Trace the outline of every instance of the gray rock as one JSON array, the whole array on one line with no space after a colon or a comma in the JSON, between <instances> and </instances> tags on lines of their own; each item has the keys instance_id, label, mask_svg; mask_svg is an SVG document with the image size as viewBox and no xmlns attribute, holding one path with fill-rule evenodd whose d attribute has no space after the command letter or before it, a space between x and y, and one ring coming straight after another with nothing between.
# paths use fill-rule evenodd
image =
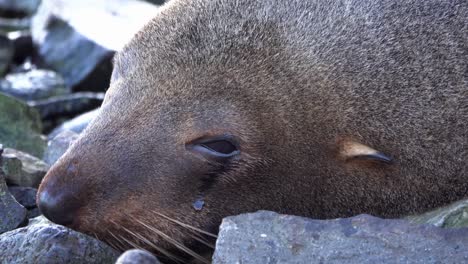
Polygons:
<instances>
[{"instance_id":1,"label":"gray rock","mask_svg":"<svg viewBox=\"0 0 468 264\"><path fill-rule=\"evenodd\" d=\"M44 156L44 160L47 164L52 165L62 156L73 142L77 139L79 135L76 133L72 131L69 130L65 130L61 132L51 140L48 142L48 146L47 148Z\"/></svg>"},{"instance_id":2,"label":"gray rock","mask_svg":"<svg viewBox=\"0 0 468 264\"><path fill-rule=\"evenodd\" d=\"M17 202L9 192L2 173L0 169L0 234L12 230L20 225L25 222L26 216L26 209ZM3 150L0 144L0 166L1 164L1 154Z\"/></svg>"},{"instance_id":3,"label":"gray rock","mask_svg":"<svg viewBox=\"0 0 468 264\"><path fill-rule=\"evenodd\" d=\"M11 40L8 38L4 36L0 35L0 76L4 75L13 59L14 53L14 46Z\"/></svg>"},{"instance_id":4,"label":"gray rock","mask_svg":"<svg viewBox=\"0 0 468 264\"><path fill-rule=\"evenodd\" d=\"M350 218L330 220L314 220L301 217L282 215L273 212L261 211L260 212L225 218L222 223L216 246L213 262L217 264L232 263L386 263L468 263L468 229L443 229L428 225L413 225L403 220L381 219L367 215L361 215Z\"/></svg>"},{"instance_id":5,"label":"gray rock","mask_svg":"<svg viewBox=\"0 0 468 264\"><path fill-rule=\"evenodd\" d=\"M33 42L39 47L38 52L40 56L47 65L61 73L67 84L76 90L85 90L104 91L108 86L112 69L111 60L115 51L120 50L144 24L150 20L157 13L157 7L144 2L133 0L118 0L110 2L106 0L44 0L39 8L38 12L34 19L32 30ZM90 22L90 18L96 18L95 22Z\"/></svg>"},{"instance_id":6,"label":"gray rock","mask_svg":"<svg viewBox=\"0 0 468 264\"><path fill-rule=\"evenodd\" d=\"M53 224L49 224L43 221L33 221L35 224L5 233L0 236L0 256L2 256L0 263L19 264L39 263L58 264L66 263L69 264L75 264L110 263L114 263L118 256L117 252L104 243L88 236L74 231L65 227Z\"/></svg>"},{"instance_id":7,"label":"gray rock","mask_svg":"<svg viewBox=\"0 0 468 264\"><path fill-rule=\"evenodd\" d=\"M11 194L12 194L16 201L26 208L28 209L32 209L37 207L36 204L36 199L37 189L29 187L13 186L9 186L8 189Z\"/></svg>"},{"instance_id":8,"label":"gray rock","mask_svg":"<svg viewBox=\"0 0 468 264\"><path fill-rule=\"evenodd\" d=\"M78 116L64 123L60 126L55 129L50 133L48 137L49 139L53 138L63 131L66 130L70 130L78 134L82 132L94 118L98 115L99 111L99 109L98 109L91 111Z\"/></svg>"},{"instance_id":9,"label":"gray rock","mask_svg":"<svg viewBox=\"0 0 468 264\"><path fill-rule=\"evenodd\" d=\"M168 1L169 0L144 0L144 1L157 5L161 5Z\"/></svg>"},{"instance_id":10,"label":"gray rock","mask_svg":"<svg viewBox=\"0 0 468 264\"><path fill-rule=\"evenodd\" d=\"M37 188L48 170L49 166L45 162L38 158L23 152L14 149L6 148L2 156L3 158L3 166L1 167L5 175L6 180L8 184L12 185L16 185L24 187L28 187Z\"/></svg>"},{"instance_id":11,"label":"gray rock","mask_svg":"<svg viewBox=\"0 0 468 264\"><path fill-rule=\"evenodd\" d=\"M27 152L35 156L42 157L46 146L46 141L41 135L42 124L38 112L24 103L13 98L0 93L0 143L5 146Z\"/></svg>"},{"instance_id":12,"label":"gray rock","mask_svg":"<svg viewBox=\"0 0 468 264\"><path fill-rule=\"evenodd\" d=\"M31 25L31 18L28 17L24 18L8 18L0 17L0 33L6 33L18 31L22 31L29 30Z\"/></svg>"},{"instance_id":13,"label":"gray rock","mask_svg":"<svg viewBox=\"0 0 468 264\"><path fill-rule=\"evenodd\" d=\"M41 215L41 213L39 209L40 208L30 208L32 209L28 209L27 213L27 217L28 219L37 217Z\"/></svg>"},{"instance_id":14,"label":"gray rock","mask_svg":"<svg viewBox=\"0 0 468 264\"><path fill-rule=\"evenodd\" d=\"M65 83L62 77L55 72L48 70L34 69L28 72L12 73L7 75L4 80L0 80L0 91L16 98L28 101L29 100L37 100L70 93L70 89L66 87Z\"/></svg>"},{"instance_id":15,"label":"gray rock","mask_svg":"<svg viewBox=\"0 0 468 264\"><path fill-rule=\"evenodd\" d=\"M40 114L42 119L49 119L53 118L57 116L75 116L82 113L95 109L101 105L104 98L104 93L82 92L72 94L54 97L43 100L34 101L28 102L29 105L36 108Z\"/></svg>"},{"instance_id":16,"label":"gray rock","mask_svg":"<svg viewBox=\"0 0 468 264\"><path fill-rule=\"evenodd\" d=\"M419 215L407 217L408 220L413 223L424 224L431 224L439 227L448 228L468 227L468 199L459 201L447 206Z\"/></svg>"},{"instance_id":17,"label":"gray rock","mask_svg":"<svg viewBox=\"0 0 468 264\"><path fill-rule=\"evenodd\" d=\"M28 226L39 225L54 225L54 223L47 219L45 216L41 215L30 219L28 225Z\"/></svg>"},{"instance_id":18,"label":"gray rock","mask_svg":"<svg viewBox=\"0 0 468 264\"><path fill-rule=\"evenodd\" d=\"M0 10L18 13L28 15L35 13L40 3L40 0L0 0Z\"/></svg>"},{"instance_id":19,"label":"gray rock","mask_svg":"<svg viewBox=\"0 0 468 264\"><path fill-rule=\"evenodd\" d=\"M133 250L128 250L121 255L117 260L115 264L158 264L160 263L157 258L150 253L146 251L138 249L131 249Z\"/></svg>"}]
</instances>

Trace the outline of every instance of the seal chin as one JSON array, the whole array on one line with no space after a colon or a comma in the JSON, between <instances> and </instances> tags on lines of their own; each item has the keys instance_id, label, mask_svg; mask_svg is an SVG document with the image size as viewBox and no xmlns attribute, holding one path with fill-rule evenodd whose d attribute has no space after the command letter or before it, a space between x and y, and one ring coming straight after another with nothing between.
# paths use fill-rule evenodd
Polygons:
<instances>
[{"instance_id":1,"label":"seal chin","mask_svg":"<svg viewBox=\"0 0 468 264\"><path fill-rule=\"evenodd\" d=\"M74 198L70 199L70 196L62 193L55 195L51 194L46 188L42 188L38 194L37 199L38 206L43 215L50 220L55 223L66 226L71 226L75 218L77 212L80 207L78 202Z\"/></svg>"}]
</instances>

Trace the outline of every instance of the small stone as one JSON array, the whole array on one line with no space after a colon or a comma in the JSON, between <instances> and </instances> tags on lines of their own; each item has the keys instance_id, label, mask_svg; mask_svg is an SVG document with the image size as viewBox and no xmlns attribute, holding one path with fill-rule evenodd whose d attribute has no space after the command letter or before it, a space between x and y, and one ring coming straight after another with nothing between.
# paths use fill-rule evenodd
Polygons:
<instances>
[{"instance_id":1,"label":"small stone","mask_svg":"<svg viewBox=\"0 0 468 264\"><path fill-rule=\"evenodd\" d=\"M144 250L136 249L131 249L133 250L128 250L121 255L117 260L115 264L158 264L160 263L157 258L150 253Z\"/></svg>"},{"instance_id":2,"label":"small stone","mask_svg":"<svg viewBox=\"0 0 468 264\"><path fill-rule=\"evenodd\" d=\"M55 72L47 70L33 69L32 71L8 74L5 79L0 81L0 91L16 98L21 99L26 101L33 100L45 99L53 96L62 95L70 93L70 89L66 88L63 78Z\"/></svg>"},{"instance_id":3,"label":"small stone","mask_svg":"<svg viewBox=\"0 0 468 264\"><path fill-rule=\"evenodd\" d=\"M59 225L51 224L41 220L37 221L33 219L34 224L2 234L0 237L0 256L2 256L2 263L16 264L25 263L37 263L60 264L65 263L69 264L100 263L114 263L119 254L114 250L104 243L88 236Z\"/></svg>"},{"instance_id":4,"label":"small stone","mask_svg":"<svg viewBox=\"0 0 468 264\"><path fill-rule=\"evenodd\" d=\"M301 217L285 215L264 211L225 218L221 225L213 260L214 264L235 263L325 263L446 263L465 263L468 259L468 228L452 229L445 229L427 225L419 225L411 224L404 220L382 219L366 215L360 215L349 218L329 220L315 220Z\"/></svg>"},{"instance_id":5,"label":"small stone","mask_svg":"<svg viewBox=\"0 0 468 264\"><path fill-rule=\"evenodd\" d=\"M49 166L43 161L38 158L23 152L14 149L6 148L2 156L4 163L2 167L1 167L5 175L6 180L9 185L16 185L24 187L28 187L37 188L48 170Z\"/></svg>"},{"instance_id":6,"label":"small stone","mask_svg":"<svg viewBox=\"0 0 468 264\"><path fill-rule=\"evenodd\" d=\"M3 174L0 169L0 234L14 229L21 225L25 221L26 217L26 209L17 202L10 193L5 182ZM2 146L0 144L0 166L1 164L1 154L3 150Z\"/></svg>"},{"instance_id":7,"label":"small stone","mask_svg":"<svg viewBox=\"0 0 468 264\"><path fill-rule=\"evenodd\" d=\"M78 138L79 134L69 130L64 130L48 142L48 146L45 153L44 157L44 161L51 166L60 158L77 138Z\"/></svg>"},{"instance_id":8,"label":"small stone","mask_svg":"<svg viewBox=\"0 0 468 264\"><path fill-rule=\"evenodd\" d=\"M17 202L18 202L27 209L32 209L37 207L36 204L36 199L37 189L28 187L14 186L9 186L8 188L9 192L13 195Z\"/></svg>"},{"instance_id":9,"label":"small stone","mask_svg":"<svg viewBox=\"0 0 468 264\"><path fill-rule=\"evenodd\" d=\"M41 136L42 125L39 114L35 109L18 100L0 93L0 142L6 147L17 149L31 154L35 156L42 157L46 146L46 140Z\"/></svg>"},{"instance_id":10,"label":"small stone","mask_svg":"<svg viewBox=\"0 0 468 264\"><path fill-rule=\"evenodd\" d=\"M406 218L412 223L425 224L429 224L437 226L437 227L450 228L468 227L468 198L454 203L420 215L412 216Z\"/></svg>"},{"instance_id":11,"label":"small stone","mask_svg":"<svg viewBox=\"0 0 468 264\"><path fill-rule=\"evenodd\" d=\"M94 118L98 115L100 109L96 109L96 110L91 111L78 116L64 123L55 129L50 133L48 137L49 139L53 138L63 131L66 130L70 130L78 134L82 132Z\"/></svg>"}]
</instances>

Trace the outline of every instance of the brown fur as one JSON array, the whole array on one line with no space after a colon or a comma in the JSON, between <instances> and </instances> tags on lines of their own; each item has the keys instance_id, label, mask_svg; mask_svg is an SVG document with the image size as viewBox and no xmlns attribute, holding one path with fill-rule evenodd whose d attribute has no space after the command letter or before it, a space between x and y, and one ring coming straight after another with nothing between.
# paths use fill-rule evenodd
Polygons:
<instances>
[{"instance_id":1,"label":"brown fur","mask_svg":"<svg viewBox=\"0 0 468 264\"><path fill-rule=\"evenodd\" d=\"M131 243L117 241L116 236L126 237L130 242L150 248L156 246L168 249L174 246L162 237L139 224L138 220L191 247L196 244L187 229L162 217L166 216L214 233L223 217L262 209L317 218L333 218L365 213L386 217L394 217L421 212L468 196L468 3L464 0L447 1L393 0L292 1L268 0L174 0L164 6L159 13L116 57L112 81L100 114L63 158L51 169L42 184L39 193L46 191L55 196L75 197L73 228L99 237L121 248L131 247ZM239 140L241 154L222 170L214 173L212 163L200 155L185 149L187 144L201 136L232 134ZM343 140L357 142L392 157L392 164L339 158ZM195 211L191 205L201 193L205 202L203 210ZM135 236L128 235L129 231L147 238L154 246ZM59 207L69 203L64 198Z\"/></svg>"}]
</instances>

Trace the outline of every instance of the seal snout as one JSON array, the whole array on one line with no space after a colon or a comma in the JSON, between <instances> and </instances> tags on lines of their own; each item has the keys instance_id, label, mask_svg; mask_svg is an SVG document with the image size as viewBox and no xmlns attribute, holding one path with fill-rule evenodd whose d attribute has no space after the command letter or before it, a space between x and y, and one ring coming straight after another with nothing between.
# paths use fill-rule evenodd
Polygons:
<instances>
[{"instance_id":1,"label":"seal snout","mask_svg":"<svg viewBox=\"0 0 468 264\"><path fill-rule=\"evenodd\" d=\"M53 167L46 176L38 191L37 198L37 202L39 209L45 217L54 222L61 225L69 226L73 223L77 216L77 213L81 206L81 203L78 198L77 194L78 190L76 185L60 186L59 182L58 180L63 176L68 176L56 174L57 167ZM69 168L65 171L70 172Z\"/></svg>"}]
</instances>

